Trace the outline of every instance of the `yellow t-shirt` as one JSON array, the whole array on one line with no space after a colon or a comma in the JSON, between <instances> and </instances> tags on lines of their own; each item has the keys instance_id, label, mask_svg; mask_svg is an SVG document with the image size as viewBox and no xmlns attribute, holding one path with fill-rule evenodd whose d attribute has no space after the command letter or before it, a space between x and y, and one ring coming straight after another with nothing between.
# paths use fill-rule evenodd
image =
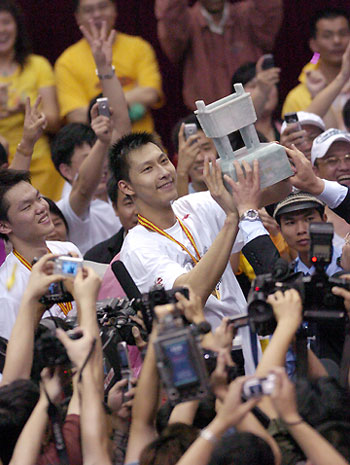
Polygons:
<instances>
[{"instance_id":1,"label":"yellow t-shirt","mask_svg":"<svg viewBox=\"0 0 350 465\"><path fill-rule=\"evenodd\" d=\"M11 76L0 76L0 83L5 83L9 84L8 91L8 108L16 106L21 100L25 101L26 97L29 96L33 105L37 97L39 89L55 86L53 70L50 64L44 57L36 55L30 55L22 71L19 66ZM64 182L63 178L58 174L51 160L50 148L47 136L43 135L36 144L34 150L30 169L32 176L32 183L43 194L55 200L59 199ZM10 146L10 162L22 137L24 118L24 113L21 112L2 119L0 119L0 134L4 136L8 141Z\"/></svg>"},{"instance_id":2,"label":"yellow t-shirt","mask_svg":"<svg viewBox=\"0 0 350 465\"><path fill-rule=\"evenodd\" d=\"M306 72L309 71L315 70L318 68L318 64L309 63L304 66L299 77L299 81L300 83L289 92L284 102L282 110L282 119L285 113L302 111L306 109L312 102L312 98L306 84Z\"/></svg>"},{"instance_id":3,"label":"yellow t-shirt","mask_svg":"<svg viewBox=\"0 0 350 465\"><path fill-rule=\"evenodd\" d=\"M78 108L87 107L92 99L101 92L100 82L95 72L95 62L89 46L86 39L82 39L64 51L55 64L55 70L61 116L65 117L68 113ZM155 54L149 43L139 37L132 36L119 32L113 46L113 64L124 91L127 92L137 86L151 87L157 90L160 98L163 96L161 78ZM132 125L133 131L146 131L151 132L155 129L151 114L148 110L144 117Z\"/></svg>"}]
</instances>

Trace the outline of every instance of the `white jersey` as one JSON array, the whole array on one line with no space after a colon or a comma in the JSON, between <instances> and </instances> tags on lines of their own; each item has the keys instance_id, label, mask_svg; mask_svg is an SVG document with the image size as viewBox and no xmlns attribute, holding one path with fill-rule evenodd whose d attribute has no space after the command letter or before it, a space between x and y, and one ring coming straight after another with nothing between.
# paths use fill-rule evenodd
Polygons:
<instances>
[{"instance_id":1,"label":"white jersey","mask_svg":"<svg viewBox=\"0 0 350 465\"><path fill-rule=\"evenodd\" d=\"M68 194L56 203L61 210L68 224L69 230L68 239L76 245L80 250L82 255L95 245L109 238L118 232L121 227L120 221L115 213L111 203L96 199L92 200L86 213L81 217L77 216L71 207Z\"/></svg>"},{"instance_id":2,"label":"white jersey","mask_svg":"<svg viewBox=\"0 0 350 465\"><path fill-rule=\"evenodd\" d=\"M126 237L121 250L121 259L141 292L148 292L151 287L156 284L161 284L167 289L172 288L175 281L179 276L190 271L194 265L188 253L175 243L167 238L155 232L150 231L141 225L138 225L130 231ZM201 257L207 252L222 228L226 217L225 213L212 198L209 192L202 192L182 197L174 202L172 206L176 215L191 232ZM204 309L206 319L211 325L213 330L219 325L223 317L234 317L246 312L246 301L229 262L217 286L220 297L220 301L212 295L209 296ZM244 353L247 373L251 373L255 370L250 347L250 338L248 328L242 328L240 332L243 340L242 345ZM196 251L177 221L175 225L164 231L181 243L196 257ZM246 235L239 231L232 252L239 252L244 245ZM254 235L267 234L265 229L256 225L260 232Z\"/></svg>"},{"instance_id":3,"label":"white jersey","mask_svg":"<svg viewBox=\"0 0 350 465\"><path fill-rule=\"evenodd\" d=\"M18 313L22 297L27 285L30 275L30 270L11 252L7 257L5 261L0 268L0 336L9 339L13 327ZM74 252L81 256L80 252L75 245L69 242L48 241L47 246L52 253L64 255L70 252ZM53 305L50 310L53 316L59 316L65 319L65 316L58 305ZM7 284L11 279L14 272L14 281L12 286L8 289ZM44 316L50 316L48 314Z\"/></svg>"}]
</instances>

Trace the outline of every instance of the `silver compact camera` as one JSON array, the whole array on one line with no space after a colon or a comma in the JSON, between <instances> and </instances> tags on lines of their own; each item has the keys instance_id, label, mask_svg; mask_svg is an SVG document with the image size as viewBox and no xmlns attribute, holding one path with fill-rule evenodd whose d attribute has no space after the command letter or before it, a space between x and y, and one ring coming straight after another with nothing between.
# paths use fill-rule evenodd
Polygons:
<instances>
[{"instance_id":1,"label":"silver compact camera","mask_svg":"<svg viewBox=\"0 0 350 465\"><path fill-rule=\"evenodd\" d=\"M253 397L259 397L265 395L271 395L274 389L276 376L273 374L271 374L264 378L255 377L246 381L243 386L243 394L246 399L249 399Z\"/></svg>"},{"instance_id":2,"label":"silver compact camera","mask_svg":"<svg viewBox=\"0 0 350 465\"><path fill-rule=\"evenodd\" d=\"M79 269L83 267L83 258L77 258L69 256L61 256L53 259L54 265L54 274L60 274L69 277L75 277Z\"/></svg>"}]
</instances>

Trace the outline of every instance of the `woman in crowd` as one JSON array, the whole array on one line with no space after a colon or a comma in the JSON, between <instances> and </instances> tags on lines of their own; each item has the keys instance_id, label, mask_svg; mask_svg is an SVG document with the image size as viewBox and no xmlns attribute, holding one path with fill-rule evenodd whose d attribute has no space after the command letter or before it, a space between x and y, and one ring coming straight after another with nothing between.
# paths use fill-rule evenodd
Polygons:
<instances>
[{"instance_id":1,"label":"woman in crowd","mask_svg":"<svg viewBox=\"0 0 350 465\"><path fill-rule=\"evenodd\" d=\"M25 100L29 96L33 103L40 94L42 110L47 119L46 132L55 132L59 127L59 115L53 71L50 64L45 58L30 53L30 47L21 12L16 4L11 0L2 0L0 4L0 134L8 140L10 147L10 162L15 152L16 148L25 154L31 150L21 144L17 147L21 139L23 128ZM63 185L63 180L56 171L52 163L47 135L44 134L37 143L35 149L31 164L32 183L42 193L53 199L58 199Z\"/></svg>"}]
</instances>

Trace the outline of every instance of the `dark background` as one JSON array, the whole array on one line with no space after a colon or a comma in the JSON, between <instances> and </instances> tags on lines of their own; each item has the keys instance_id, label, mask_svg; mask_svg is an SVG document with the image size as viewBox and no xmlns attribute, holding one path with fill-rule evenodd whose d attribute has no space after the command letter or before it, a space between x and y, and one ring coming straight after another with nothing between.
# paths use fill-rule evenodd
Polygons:
<instances>
[{"instance_id":1,"label":"dark background","mask_svg":"<svg viewBox=\"0 0 350 465\"><path fill-rule=\"evenodd\" d=\"M154 14L154 0L117 0L118 16L116 27L123 32L141 36L152 44L157 54L163 79L163 87L166 97L166 105L154 113L157 129L168 148L170 130L177 120L188 113L182 102L181 89L181 71L176 67L171 65L161 50L157 39L156 26L156 20ZM309 28L309 19L319 9L332 6L346 9L350 12L349 0L284 0L284 18L282 26L275 43L274 55L276 64L282 68L280 87L280 101L282 102L290 89L296 85L298 76L303 65L310 60L312 54L308 48ZM53 63L63 50L81 37L72 12L71 0L18 0L21 5L26 17L28 30L32 40L34 52L45 56Z\"/></svg>"}]
</instances>

